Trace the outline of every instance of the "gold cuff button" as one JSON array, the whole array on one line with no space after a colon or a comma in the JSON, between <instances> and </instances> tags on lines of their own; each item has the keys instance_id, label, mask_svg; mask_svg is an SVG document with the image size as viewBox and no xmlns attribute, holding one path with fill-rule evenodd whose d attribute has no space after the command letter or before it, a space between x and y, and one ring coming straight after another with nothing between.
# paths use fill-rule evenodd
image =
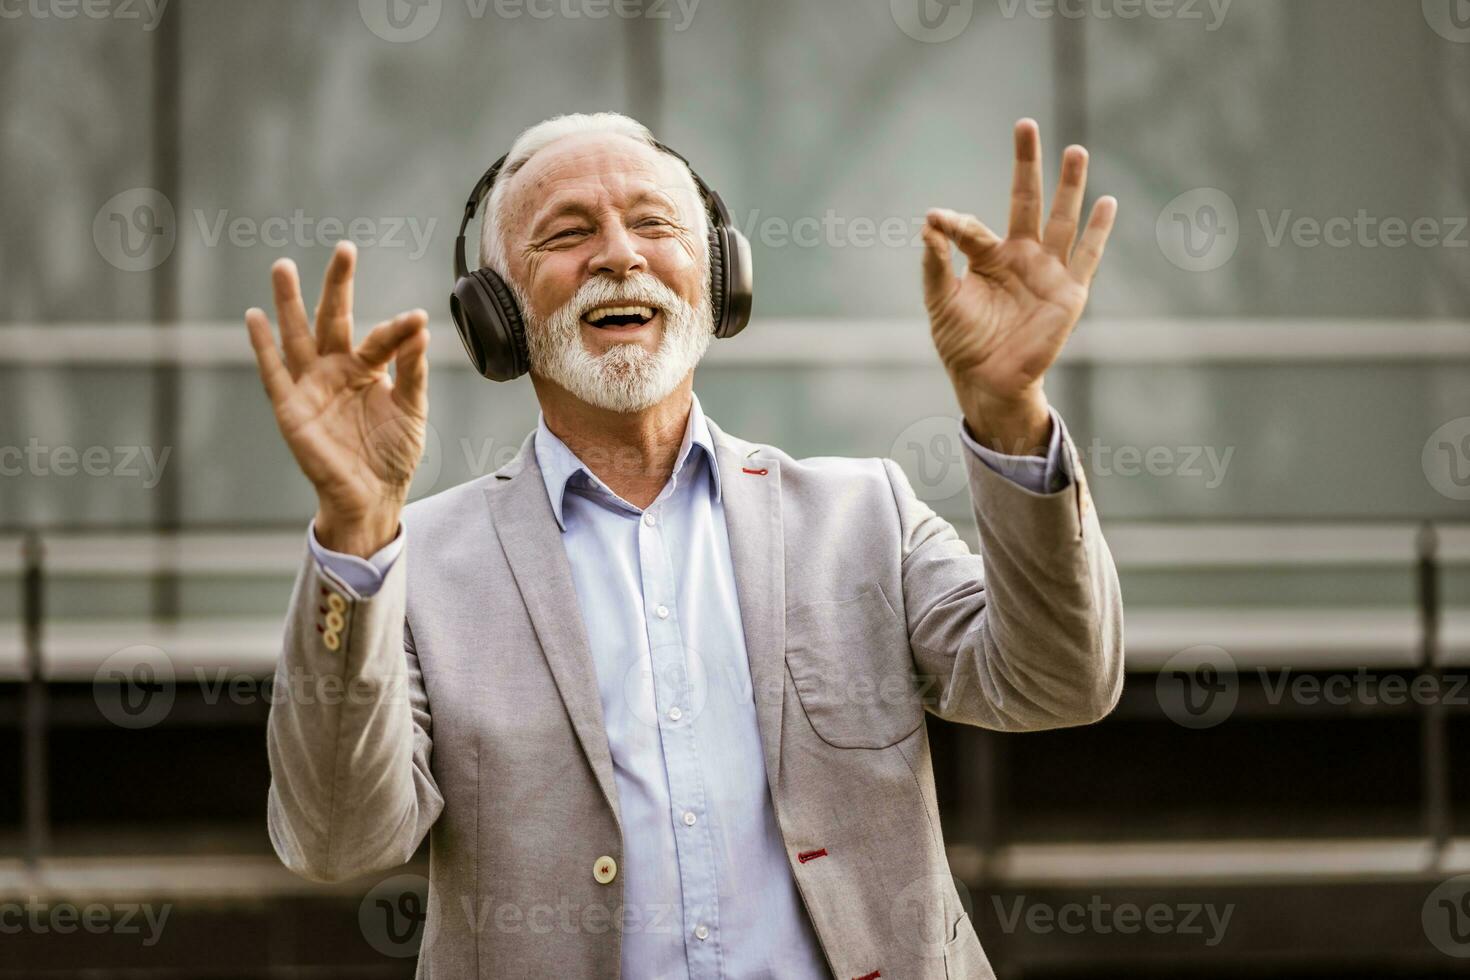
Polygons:
<instances>
[{"instance_id":1,"label":"gold cuff button","mask_svg":"<svg viewBox=\"0 0 1470 980\"><path fill-rule=\"evenodd\" d=\"M615 860L609 856L601 856L594 864L594 878L600 884L608 884L614 880L617 872L617 866Z\"/></svg>"},{"instance_id":2,"label":"gold cuff button","mask_svg":"<svg viewBox=\"0 0 1470 980\"><path fill-rule=\"evenodd\" d=\"M333 632L340 632L346 623L340 611L333 610L326 615L325 620L326 629Z\"/></svg>"},{"instance_id":3,"label":"gold cuff button","mask_svg":"<svg viewBox=\"0 0 1470 980\"><path fill-rule=\"evenodd\" d=\"M339 614L345 610L347 605L346 600L339 594L331 592L328 596L327 603L330 609Z\"/></svg>"},{"instance_id":4,"label":"gold cuff button","mask_svg":"<svg viewBox=\"0 0 1470 980\"><path fill-rule=\"evenodd\" d=\"M341 638L340 633L334 630L328 630L323 635L323 642L327 649L334 652L340 648L341 644Z\"/></svg>"}]
</instances>

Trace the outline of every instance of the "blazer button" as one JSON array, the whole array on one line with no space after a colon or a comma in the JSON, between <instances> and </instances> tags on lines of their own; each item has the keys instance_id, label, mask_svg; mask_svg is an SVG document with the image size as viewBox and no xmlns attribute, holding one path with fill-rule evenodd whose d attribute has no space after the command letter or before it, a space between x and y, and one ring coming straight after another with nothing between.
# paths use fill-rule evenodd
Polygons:
<instances>
[{"instance_id":1,"label":"blazer button","mask_svg":"<svg viewBox=\"0 0 1470 980\"><path fill-rule=\"evenodd\" d=\"M603 856L598 858L594 865L594 878L600 884L609 884L616 877L617 867L615 860L610 856Z\"/></svg>"},{"instance_id":2,"label":"blazer button","mask_svg":"<svg viewBox=\"0 0 1470 980\"><path fill-rule=\"evenodd\" d=\"M347 605L346 600L339 594L334 592L328 594L328 605L331 610L340 614L345 610Z\"/></svg>"},{"instance_id":3,"label":"blazer button","mask_svg":"<svg viewBox=\"0 0 1470 980\"><path fill-rule=\"evenodd\" d=\"M341 638L340 633L334 630L326 630L323 635L323 642L329 651L336 652L341 647Z\"/></svg>"}]
</instances>

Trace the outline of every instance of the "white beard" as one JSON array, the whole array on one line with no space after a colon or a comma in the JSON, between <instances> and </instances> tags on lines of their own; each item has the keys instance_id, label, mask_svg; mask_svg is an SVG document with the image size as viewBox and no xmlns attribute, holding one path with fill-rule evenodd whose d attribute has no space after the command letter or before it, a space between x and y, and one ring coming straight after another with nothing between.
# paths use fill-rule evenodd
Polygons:
<instances>
[{"instance_id":1,"label":"white beard","mask_svg":"<svg viewBox=\"0 0 1470 980\"><path fill-rule=\"evenodd\" d=\"M666 398L698 364L714 335L707 280L697 307L691 305L646 271L621 280L599 277L588 280L567 303L545 319L537 317L517 285L511 284L524 315L531 367L538 373L560 385L584 402L611 411L629 413L644 410ZM643 305L660 308L664 326L658 348L651 353L634 341L617 342L599 356L592 355L583 344L580 318L585 311L602 305Z\"/></svg>"}]
</instances>

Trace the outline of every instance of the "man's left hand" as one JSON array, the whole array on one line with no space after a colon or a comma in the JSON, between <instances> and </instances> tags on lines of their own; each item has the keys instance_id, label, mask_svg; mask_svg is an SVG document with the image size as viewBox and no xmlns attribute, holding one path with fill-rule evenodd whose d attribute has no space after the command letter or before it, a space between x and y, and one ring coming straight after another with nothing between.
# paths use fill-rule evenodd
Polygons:
<instances>
[{"instance_id":1,"label":"man's left hand","mask_svg":"<svg viewBox=\"0 0 1470 980\"><path fill-rule=\"evenodd\" d=\"M1043 179L1039 131L1036 122L1023 118L1015 128L1016 159L1008 236L1001 240L975 216L942 209L929 211L925 228L924 291L934 344L953 384L970 431L988 448L1015 455L1045 455L1050 433L1050 412L1043 390L1043 379L1081 316L1117 212L1116 198L1104 197L1097 202L1079 241L1077 235L1085 192L1088 157L1082 146L1070 146L1064 154L1061 179L1048 221L1042 227ZM950 244L957 246L969 262L962 276L954 275Z\"/></svg>"}]
</instances>

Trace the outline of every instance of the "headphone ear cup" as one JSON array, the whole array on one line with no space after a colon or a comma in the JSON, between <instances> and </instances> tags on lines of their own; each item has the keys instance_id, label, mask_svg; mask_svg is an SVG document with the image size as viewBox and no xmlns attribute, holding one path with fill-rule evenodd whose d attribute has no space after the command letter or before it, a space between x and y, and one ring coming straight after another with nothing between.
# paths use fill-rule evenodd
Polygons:
<instances>
[{"instance_id":1,"label":"headphone ear cup","mask_svg":"<svg viewBox=\"0 0 1470 980\"><path fill-rule=\"evenodd\" d=\"M451 314L466 351L479 373L485 378L498 381L510 381L525 373L530 366L522 315L511 291L493 270L481 268L457 280L450 298Z\"/></svg>"},{"instance_id":2,"label":"headphone ear cup","mask_svg":"<svg viewBox=\"0 0 1470 980\"><path fill-rule=\"evenodd\" d=\"M711 295L715 313L715 335L721 339L736 336L750 321L753 303L753 267L749 242L738 228L722 226L711 230Z\"/></svg>"},{"instance_id":3,"label":"headphone ear cup","mask_svg":"<svg viewBox=\"0 0 1470 980\"><path fill-rule=\"evenodd\" d=\"M713 331L717 336L723 336L722 331L727 309L725 290L726 276L724 242L719 227L711 227L708 234L709 250L709 289Z\"/></svg>"}]
</instances>

